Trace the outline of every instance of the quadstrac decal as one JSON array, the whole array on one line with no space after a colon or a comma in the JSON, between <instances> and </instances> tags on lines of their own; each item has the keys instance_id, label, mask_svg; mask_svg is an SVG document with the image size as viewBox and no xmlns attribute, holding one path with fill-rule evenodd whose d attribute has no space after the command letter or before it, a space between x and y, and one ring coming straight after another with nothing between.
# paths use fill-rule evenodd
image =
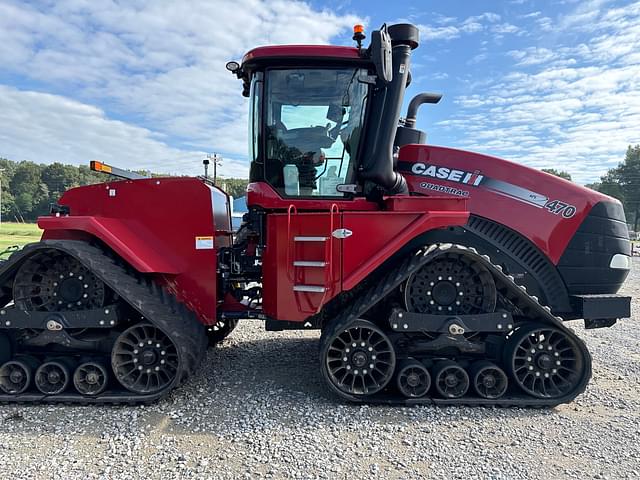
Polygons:
<instances>
[{"instance_id":1,"label":"quadstrac decal","mask_svg":"<svg viewBox=\"0 0 640 480\"><path fill-rule=\"evenodd\" d=\"M462 197L469 197L469 191L467 191L451 187L425 182L420 183L420 187L424 189L429 190L436 192L449 194Z\"/></svg>"}]
</instances>

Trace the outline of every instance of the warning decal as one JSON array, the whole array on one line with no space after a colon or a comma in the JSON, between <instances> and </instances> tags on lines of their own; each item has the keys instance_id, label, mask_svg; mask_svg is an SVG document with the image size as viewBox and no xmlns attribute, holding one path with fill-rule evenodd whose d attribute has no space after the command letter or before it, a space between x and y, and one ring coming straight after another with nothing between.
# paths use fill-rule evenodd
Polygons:
<instances>
[{"instance_id":1,"label":"warning decal","mask_svg":"<svg viewBox=\"0 0 640 480\"><path fill-rule=\"evenodd\" d=\"M195 239L195 246L196 250L202 250L213 249L214 247L214 237L212 236L196 236Z\"/></svg>"}]
</instances>

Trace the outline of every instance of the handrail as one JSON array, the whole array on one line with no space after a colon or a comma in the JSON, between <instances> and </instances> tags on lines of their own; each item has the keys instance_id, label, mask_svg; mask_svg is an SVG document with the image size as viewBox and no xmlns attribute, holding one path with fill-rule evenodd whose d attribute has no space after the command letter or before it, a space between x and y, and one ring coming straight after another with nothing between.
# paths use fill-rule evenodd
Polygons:
<instances>
[{"instance_id":1,"label":"handrail","mask_svg":"<svg viewBox=\"0 0 640 480\"><path fill-rule=\"evenodd\" d=\"M290 204L287 210L287 253L286 268L287 278L295 285L295 279L292 274L292 270L291 266L293 265L292 256L293 256L291 250L295 248L295 242L292 241L291 232L291 217L292 213L297 216L297 210L296 205Z\"/></svg>"},{"instance_id":2,"label":"handrail","mask_svg":"<svg viewBox=\"0 0 640 480\"><path fill-rule=\"evenodd\" d=\"M334 213L339 214L339 208L336 203L332 203L330 211L330 230L328 236L328 241L325 247L325 260L328 264L329 268L325 270L325 280L324 285L325 287L323 295L319 303L316 313L320 313L325 301L329 289L333 282L333 247L334 239L333 235L334 227ZM328 258L327 255L327 250L329 250Z\"/></svg>"}]
</instances>

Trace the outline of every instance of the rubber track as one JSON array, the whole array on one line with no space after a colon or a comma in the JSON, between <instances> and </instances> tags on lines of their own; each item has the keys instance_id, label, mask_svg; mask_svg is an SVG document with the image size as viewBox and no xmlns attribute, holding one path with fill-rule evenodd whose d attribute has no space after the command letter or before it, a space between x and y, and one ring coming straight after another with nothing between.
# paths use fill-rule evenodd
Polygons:
<instances>
[{"instance_id":1,"label":"rubber track","mask_svg":"<svg viewBox=\"0 0 640 480\"><path fill-rule=\"evenodd\" d=\"M516 284L513 277L504 273L502 267L493 263L488 255L481 255L473 248L451 244L436 244L418 251L388 273L376 284L360 295L351 308L344 311L331 322L334 326L324 329L319 345L323 346L327 338L331 338L353 321L361 317L376 304L404 282L413 273L440 255L455 253L471 256L491 272L496 283L497 291L514 304L527 317L527 321L535 321L551 325L565 332L575 339L585 358L585 374L576 388L568 395L555 399L541 399L529 396L523 392L522 396L505 396L495 400L490 399L467 397L451 399L433 397L415 398L405 398L398 393L395 397L385 393L362 397L345 394L328 382L333 391L341 397L353 402L362 403L378 403L408 405L427 404L450 405L476 405L510 407L552 407L572 401L585 390L591 375L591 356L584 342L569 328L563 322L562 318L554 316L548 306L540 305L538 297L528 295L525 287ZM321 367L326 375L325 364L321 347Z\"/></svg>"},{"instance_id":2,"label":"rubber track","mask_svg":"<svg viewBox=\"0 0 640 480\"><path fill-rule=\"evenodd\" d=\"M122 392L107 392L95 397L84 396L67 392L56 396L49 396L40 394L0 395L0 402L13 403L31 403L35 402L96 404L133 404L153 402L165 396L192 375L203 360L207 347L207 338L204 326L199 322L195 314L178 301L175 297L149 278L128 269L117 259L109 256L102 250L85 242L62 240L48 240L25 246L21 251L14 254L0 269L0 280L7 278L22 261L38 251L53 249L61 251L75 258L94 273L142 316L168 336L175 343L179 355L181 368L171 385L159 392L148 395L137 395L122 388ZM1 300L6 304L7 298Z\"/></svg>"}]
</instances>

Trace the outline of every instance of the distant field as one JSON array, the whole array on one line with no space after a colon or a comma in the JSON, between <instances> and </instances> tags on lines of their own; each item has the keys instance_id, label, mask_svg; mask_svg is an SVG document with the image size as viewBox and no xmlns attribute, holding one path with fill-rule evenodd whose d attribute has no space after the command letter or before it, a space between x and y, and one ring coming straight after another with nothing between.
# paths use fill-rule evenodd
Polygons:
<instances>
[{"instance_id":1,"label":"distant field","mask_svg":"<svg viewBox=\"0 0 640 480\"><path fill-rule=\"evenodd\" d=\"M41 231L36 224L27 224L7 222L3 222L0 226L0 253L10 246L17 245L22 246L25 244L38 241L41 235Z\"/></svg>"}]
</instances>

